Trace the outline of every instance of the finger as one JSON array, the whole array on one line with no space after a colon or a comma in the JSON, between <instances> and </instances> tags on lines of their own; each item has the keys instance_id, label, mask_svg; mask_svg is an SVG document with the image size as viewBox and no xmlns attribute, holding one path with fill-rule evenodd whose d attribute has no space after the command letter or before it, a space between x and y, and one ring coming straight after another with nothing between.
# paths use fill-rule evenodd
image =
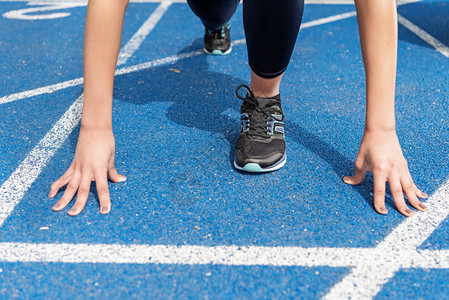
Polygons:
<instances>
[{"instance_id":1,"label":"finger","mask_svg":"<svg viewBox=\"0 0 449 300\"><path fill-rule=\"evenodd\" d=\"M106 214L110 212L111 206L110 196L108 186L107 176L106 173L106 169L105 169L101 171L97 171L95 175L96 181L96 185L97 193L99 198L100 206L100 213L102 214Z\"/></svg>"},{"instance_id":2,"label":"finger","mask_svg":"<svg viewBox=\"0 0 449 300\"><path fill-rule=\"evenodd\" d=\"M414 213L414 212L406 205L403 193L402 186L398 177L394 175L389 178L388 178L392 195L396 206L399 212L405 216L409 217L415 214Z\"/></svg>"},{"instance_id":3,"label":"finger","mask_svg":"<svg viewBox=\"0 0 449 300\"><path fill-rule=\"evenodd\" d=\"M427 208L422 202L418 200L416 193L416 186L415 186L411 177L409 173L401 177L401 182L402 188L405 193L410 204L415 208L420 211L424 211L428 209Z\"/></svg>"},{"instance_id":4,"label":"finger","mask_svg":"<svg viewBox=\"0 0 449 300\"><path fill-rule=\"evenodd\" d=\"M92 175L90 174L83 174L79 187L75 204L68 212L69 215L72 216L78 215L83 209L84 208L88 198L90 189Z\"/></svg>"},{"instance_id":5,"label":"finger","mask_svg":"<svg viewBox=\"0 0 449 300\"><path fill-rule=\"evenodd\" d=\"M81 173L79 171L75 171L71 179L68 184L64 193L60 200L51 208L55 211L59 211L63 209L70 203L79 187L81 177Z\"/></svg>"},{"instance_id":6,"label":"finger","mask_svg":"<svg viewBox=\"0 0 449 300\"><path fill-rule=\"evenodd\" d=\"M364 179L366 174L366 170L363 168L357 168L357 166L356 165L356 170L354 176L347 176L343 177L343 181L348 184L353 185L358 185L362 183Z\"/></svg>"},{"instance_id":7,"label":"finger","mask_svg":"<svg viewBox=\"0 0 449 300\"><path fill-rule=\"evenodd\" d=\"M49 198L53 198L57 193L61 187L65 186L71 179L74 172L74 168L71 166L62 176L51 185L50 191L48 195Z\"/></svg>"},{"instance_id":8,"label":"finger","mask_svg":"<svg viewBox=\"0 0 449 300\"><path fill-rule=\"evenodd\" d=\"M384 175L382 174L377 173L373 173L374 187L374 204L375 210L380 214L384 214L382 215L388 214L388 211L385 206L385 185L386 179Z\"/></svg>"},{"instance_id":9,"label":"finger","mask_svg":"<svg viewBox=\"0 0 449 300\"><path fill-rule=\"evenodd\" d=\"M414 188L415 190L415 195L419 198L424 199L428 198L428 195L424 192L417 188L415 184Z\"/></svg>"},{"instance_id":10,"label":"finger","mask_svg":"<svg viewBox=\"0 0 449 300\"><path fill-rule=\"evenodd\" d=\"M109 168L108 172L108 176L111 181L115 183L117 183L122 182L127 180L126 176L122 175L120 175L117 171L114 166L113 166Z\"/></svg>"}]
</instances>

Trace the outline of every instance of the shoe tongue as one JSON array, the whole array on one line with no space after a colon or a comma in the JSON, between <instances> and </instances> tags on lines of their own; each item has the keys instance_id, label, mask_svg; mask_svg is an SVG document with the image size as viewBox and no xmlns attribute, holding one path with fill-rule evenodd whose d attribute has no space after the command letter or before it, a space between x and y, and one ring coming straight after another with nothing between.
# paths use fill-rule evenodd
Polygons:
<instances>
[{"instance_id":1,"label":"shoe tongue","mask_svg":"<svg viewBox=\"0 0 449 300\"><path fill-rule=\"evenodd\" d=\"M256 98L258 105L259 108L263 108L267 106L269 106L269 107L280 102L280 97L281 96L277 95L276 96L268 98L262 98L256 97Z\"/></svg>"}]
</instances>

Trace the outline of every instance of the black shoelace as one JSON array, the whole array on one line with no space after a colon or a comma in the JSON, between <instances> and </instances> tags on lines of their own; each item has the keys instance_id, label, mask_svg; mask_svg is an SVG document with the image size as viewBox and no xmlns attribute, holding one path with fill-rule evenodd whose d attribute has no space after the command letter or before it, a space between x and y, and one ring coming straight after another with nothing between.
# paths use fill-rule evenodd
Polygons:
<instances>
[{"instance_id":1,"label":"black shoelace","mask_svg":"<svg viewBox=\"0 0 449 300\"><path fill-rule=\"evenodd\" d=\"M268 134L267 121L271 118L279 122L282 122L282 119L279 119L273 116L269 110L270 107L259 108L256 98L254 94L250 88L246 85L241 85L237 86L236 93L237 97L243 101L245 108L253 109L251 116L249 116L250 120L250 124L249 131L246 133L251 136L256 136L264 138L268 138L269 136ZM246 88L251 97L246 97L244 98L239 95L238 92L242 88Z\"/></svg>"}]
</instances>

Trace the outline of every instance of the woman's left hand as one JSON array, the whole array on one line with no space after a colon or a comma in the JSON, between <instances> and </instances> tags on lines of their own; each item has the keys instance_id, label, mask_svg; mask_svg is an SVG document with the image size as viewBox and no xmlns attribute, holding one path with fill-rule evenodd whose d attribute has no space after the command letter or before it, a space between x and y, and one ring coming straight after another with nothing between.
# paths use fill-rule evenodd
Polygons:
<instances>
[{"instance_id":1,"label":"woman's left hand","mask_svg":"<svg viewBox=\"0 0 449 300\"><path fill-rule=\"evenodd\" d=\"M428 208L417 198L427 198L427 195L416 187L410 174L407 163L404 157L395 131L377 131L365 131L362 141L355 163L355 167L356 171L354 176L344 176L343 181L348 184L357 185L362 183L367 171L371 171L374 178L374 206L377 212L381 214L389 213L385 206L385 182L389 182L390 187L394 202L399 212L408 217L412 216L414 213L405 203L404 192L409 203L415 208L420 211L424 211Z\"/></svg>"}]
</instances>

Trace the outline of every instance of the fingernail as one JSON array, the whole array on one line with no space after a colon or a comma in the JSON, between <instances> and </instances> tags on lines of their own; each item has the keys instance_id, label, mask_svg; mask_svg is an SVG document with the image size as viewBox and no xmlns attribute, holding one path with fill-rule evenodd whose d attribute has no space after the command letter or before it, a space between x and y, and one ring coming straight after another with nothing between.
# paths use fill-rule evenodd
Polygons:
<instances>
[{"instance_id":1,"label":"fingernail","mask_svg":"<svg viewBox=\"0 0 449 300\"><path fill-rule=\"evenodd\" d=\"M419 206L421 209L425 210L428 208L422 203L420 203Z\"/></svg>"},{"instance_id":2,"label":"fingernail","mask_svg":"<svg viewBox=\"0 0 449 300\"><path fill-rule=\"evenodd\" d=\"M106 206L102 206L101 208L101 212L102 214L106 214L108 211L108 207Z\"/></svg>"},{"instance_id":3,"label":"fingernail","mask_svg":"<svg viewBox=\"0 0 449 300\"><path fill-rule=\"evenodd\" d=\"M425 198L428 198L429 197L428 194L427 194L423 192L422 193Z\"/></svg>"},{"instance_id":4,"label":"fingernail","mask_svg":"<svg viewBox=\"0 0 449 300\"><path fill-rule=\"evenodd\" d=\"M77 210L72 208L72 210L71 208L68 212L68 214L73 215L71 214L76 214Z\"/></svg>"},{"instance_id":5,"label":"fingernail","mask_svg":"<svg viewBox=\"0 0 449 300\"><path fill-rule=\"evenodd\" d=\"M407 208L406 207L405 211L407 214L412 215L413 213L413 211L411 209Z\"/></svg>"},{"instance_id":6,"label":"fingernail","mask_svg":"<svg viewBox=\"0 0 449 300\"><path fill-rule=\"evenodd\" d=\"M348 183L346 182L350 180L350 178L346 176L345 176L341 179L346 183Z\"/></svg>"},{"instance_id":7,"label":"fingernail","mask_svg":"<svg viewBox=\"0 0 449 300\"><path fill-rule=\"evenodd\" d=\"M380 207L379 210L383 213L387 213L388 212L386 208L384 207Z\"/></svg>"},{"instance_id":8,"label":"fingernail","mask_svg":"<svg viewBox=\"0 0 449 300\"><path fill-rule=\"evenodd\" d=\"M48 197L51 198L53 198L55 196L54 193L49 193Z\"/></svg>"},{"instance_id":9,"label":"fingernail","mask_svg":"<svg viewBox=\"0 0 449 300\"><path fill-rule=\"evenodd\" d=\"M61 205L61 204L58 203L56 204L51 208L55 210L56 210L60 209Z\"/></svg>"}]
</instances>

